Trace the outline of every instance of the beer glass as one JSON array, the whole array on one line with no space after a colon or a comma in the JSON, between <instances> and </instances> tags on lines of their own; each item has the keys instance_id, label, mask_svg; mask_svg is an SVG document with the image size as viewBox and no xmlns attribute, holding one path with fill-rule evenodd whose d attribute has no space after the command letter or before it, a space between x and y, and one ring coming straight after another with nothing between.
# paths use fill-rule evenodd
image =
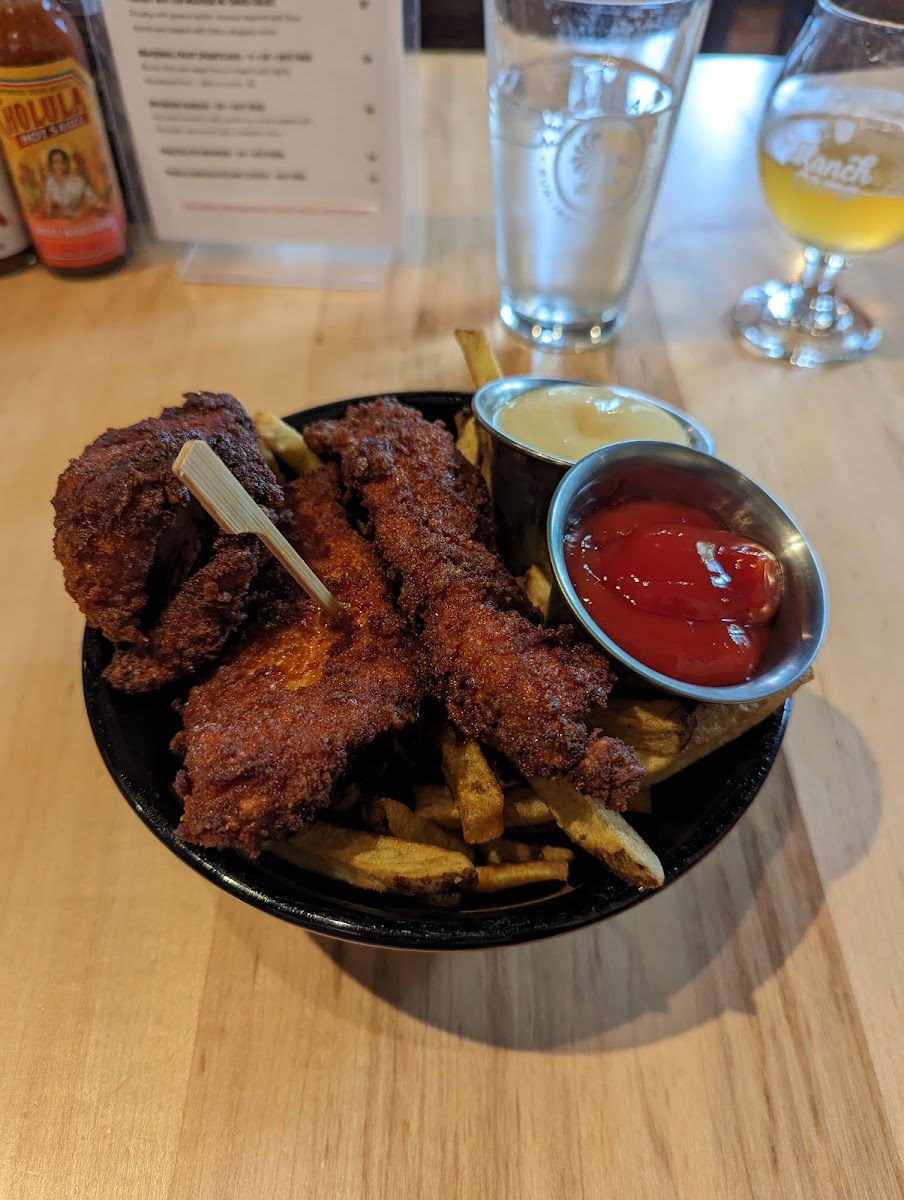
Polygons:
<instances>
[{"instance_id":1,"label":"beer glass","mask_svg":"<svg viewBox=\"0 0 904 1200\"><path fill-rule=\"evenodd\" d=\"M759 139L759 164L764 195L776 219L805 246L802 277L792 284L772 280L745 290L734 310L733 319L742 343L758 354L808 367L854 360L871 350L882 335L865 312L837 292L838 276L853 256L880 251L904 238L904 3L900 0L817 0L814 10L791 49L767 104Z\"/></svg>"},{"instance_id":2,"label":"beer glass","mask_svg":"<svg viewBox=\"0 0 904 1200\"><path fill-rule=\"evenodd\" d=\"M620 327L686 82L708 15L710 0L484 0L489 86L490 131L494 176L496 245L502 321L517 336L544 349L581 350L605 344Z\"/></svg>"}]
</instances>

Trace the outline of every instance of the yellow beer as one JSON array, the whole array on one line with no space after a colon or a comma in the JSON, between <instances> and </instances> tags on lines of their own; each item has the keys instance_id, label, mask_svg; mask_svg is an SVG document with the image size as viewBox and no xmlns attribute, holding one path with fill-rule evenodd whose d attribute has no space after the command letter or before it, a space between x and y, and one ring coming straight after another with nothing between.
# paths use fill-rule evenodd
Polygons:
<instances>
[{"instance_id":1,"label":"yellow beer","mask_svg":"<svg viewBox=\"0 0 904 1200\"><path fill-rule=\"evenodd\" d=\"M780 118L764 129L759 152L761 179L767 201L779 222L799 240L827 252L857 254L885 249L904 237L904 133L901 129L855 117L805 114Z\"/></svg>"}]
</instances>

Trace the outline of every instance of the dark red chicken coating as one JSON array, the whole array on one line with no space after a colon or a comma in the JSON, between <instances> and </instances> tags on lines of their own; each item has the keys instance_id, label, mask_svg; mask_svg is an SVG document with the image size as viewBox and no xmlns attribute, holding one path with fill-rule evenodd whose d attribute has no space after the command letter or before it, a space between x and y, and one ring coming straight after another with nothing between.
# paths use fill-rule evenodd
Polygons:
<instances>
[{"instance_id":1,"label":"dark red chicken coating","mask_svg":"<svg viewBox=\"0 0 904 1200\"><path fill-rule=\"evenodd\" d=\"M587 729L589 712L604 703L614 680L606 657L594 647L575 643L572 628L544 629L492 545L488 498L480 474L457 453L452 437L442 425L428 423L419 413L388 398L354 408L343 419L308 425L304 436L315 452L339 456L345 486L362 502L370 521L377 550L401 584L399 603L406 615L422 629L422 642L433 674L435 691L462 732L498 747L525 776L561 777L573 772L583 790L618 810L635 791L644 772L632 751L620 741Z\"/></svg>"},{"instance_id":2,"label":"dark red chicken coating","mask_svg":"<svg viewBox=\"0 0 904 1200\"><path fill-rule=\"evenodd\" d=\"M427 675L422 655L392 601L384 571L371 544L352 528L341 504L335 467L326 467L285 487L285 496L294 518L293 544L346 610L345 620L332 620L276 565L268 569L266 598L224 663L191 690L182 714L184 727L173 746L185 759L175 787L186 805L178 836L208 846L239 849L256 856L265 841L285 837L301 828L331 802L333 790L355 754L384 732L401 729L417 717Z\"/></svg>"},{"instance_id":3,"label":"dark red chicken coating","mask_svg":"<svg viewBox=\"0 0 904 1200\"><path fill-rule=\"evenodd\" d=\"M245 618L249 592L264 553L253 536L223 534L198 506L170 468L185 441L198 438L207 441L272 518L282 507L282 490L259 454L252 421L233 396L192 392L181 407L166 408L161 416L101 434L61 475L53 501L55 512L54 551L63 568L65 586L90 623L118 646L105 676L118 688L142 692L185 676L212 659Z\"/></svg>"}]
</instances>

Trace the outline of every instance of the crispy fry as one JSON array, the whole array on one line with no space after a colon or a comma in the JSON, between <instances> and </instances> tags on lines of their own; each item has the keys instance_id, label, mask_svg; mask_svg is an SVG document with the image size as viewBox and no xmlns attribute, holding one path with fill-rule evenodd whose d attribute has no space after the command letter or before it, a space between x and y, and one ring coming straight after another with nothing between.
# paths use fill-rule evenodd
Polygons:
<instances>
[{"instance_id":1,"label":"crispy fry","mask_svg":"<svg viewBox=\"0 0 904 1200\"><path fill-rule=\"evenodd\" d=\"M502 377L502 370L483 331L460 330L455 330L455 337L464 356L476 390L491 381ZM468 416L458 429L456 448L468 461L481 470L488 487L492 491L484 436L473 416Z\"/></svg>"},{"instance_id":2,"label":"crispy fry","mask_svg":"<svg viewBox=\"0 0 904 1200\"><path fill-rule=\"evenodd\" d=\"M505 829L537 827L552 823L555 819L547 804L532 787L517 787L506 792L503 818Z\"/></svg>"},{"instance_id":3,"label":"crispy fry","mask_svg":"<svg viewBox=\"0 0 904 1200\"><path fill-rule=\"evenodd\" d=\"M364 802L360 808L366 825L376 833L386 834L408 841L432 845L460 853L473 860L474 850L461 838L394 799L381 797L374 797Z\"/></svg>"},{"instance_id":4,"label":"crispy fry","mask_svg":"<svg viewBox=\"0 0 904 1200\"><path fill-rule=\"evenodd\" d=\"M519 887L533 883L553 881L566 882L568 877L568 861L520 861L476 867L477 883L471 890L478 893L487 893Z\"/></svg>"},{"instance_id":5,"label":"crispy fry","mask_svg":"<svg viewBox=\"0 0 904 1200\"><path fill-rule=\"evenodd\" d=\"M459 409L454 416L454 420L456 435L456 449L468 462L477 467L481 467L482 450L477 422L469 409Z\"/></svg>"},{"instance_id":6,"label":"crispy fry","mask_svg":"<svg viewBox=\"0 0 904 1200\"><path fill-rule=\"evenodd\" d=\"M455 337L464 357L475 387L479 388L492 381L502 377L501 367L483 331L476 331L457 329L455 333Z\"/></svg>"},{"instance_id":7,"label":"crispy fry","mask_svg":"<svg viewBox=\"0 0 904 1200\"><path fill-rule=\"evenodd\" d=\"M569 847L520 842L506 839L497 839L478 847L487 864L536 861L573 861L574 853Z\"/></svg>"},{"instance_id":8,"label":"crispy fry","mask_svg":"<svg viewBox=\"0 0 904 1200\"><path fill-rule=\"evenodd\" d=\"M303 436L286 422L268 412L258 412L254 418L254 423L259 439L266 443L274 454L299 475L308 474L322 467L322 461L307 445Z\"/></svg>"},{"instance_id":9,"label":"crispy fry","mask_svg":"<svg viewBox=\"0 0 904 1200\"><path fill-rule=\"evenodd\" d=\"M477 424L475 418L469 415L463 422L456 443L456 449L466 460L476 467L480 467L482 456Z\"/></svg>"},{"instance_id":10,"label":"crispy fry","mask_svg":"<svg viewBox=\"0 0 904 1200\"><path fill-rule=\"evenodd\" d=\"M503 823L506 829L543 827L554 822L553 816L545 802L529 787L520 787L504 792ZM446 829L461 829L460 811L448 787L441 785L423 785L414 788L415 810L418 814Z\"/></svg>"},{"instance_id":11,"label":"crispy fry","mask_svg":"<svg viewBox=\"0 0 904 1200\"><path fill-rule=\"evenodd\" d=\"M281 843L269 843L267 848L306 869L371 890L409 895L430 895L450 893L475 886L476 874L474 866L464 855L436 847L315 821L308 829Z\"/></svg>"},{"instance_id":12,"label":"crispy fry","mask_svg":"<svg viewBox=\"0 0 904 1200\"><path fill-rule=\"evenodd\" d=\"M520 582L531 603L539 610L545 620L547 620L549 613L551 594L551 583L541 568L536 565L531 565Z\"/></svg>"},{"instance_id":13,"label":"crispy fry","mask_svg":"<svg viewBox=\"0 0 904 1200\"><path fill-rule=\"evenodd\" d=\"M349 864L345 864L307 854L302 850L293 846L287 841L274 841L265 844L264 849L297 867L338 880L351 886L371 891L388 892L389 888L377 878Z\"/></svg>"},{"instance_id":14,"label":"crispy fry","mask_svg":"<svg viewBox=\"0 0 904 1200\"><path fill-rule=\"evenodd\" d=\"M649 846L623 818L594 799L583 795L567 781L551 780L536 778L531 782L553 813L559 825L572 841L605 863L614 874L637 887L648 889L661 886L664 880L662 864Z\"/></svg>"},{"instance_id":15,"label":"crispy fry","mask_svg":"<svg viewBox=\"0 0 904 1200\"><path fill-rule=\"evenodd\" d=\"M737 704L697 704L694 709L695 727L688 742L678 754L649 773L644 781L646 785L652 786L663 781L748 731L782 706L793 692L813 678L813 671L808 671L805 676L794 685L760 701Z\"/></svg>"},{"instance_id":16,"label":"crispy fry","mask_svg":"<svg viewBox=\"0 0 904 1200\"><path fill-rule=\"evenodd\" d=\"M648 773L658 771L668 764L688 745L696 724L695 706L673 697L659 697L652 699L611 699L606 708L594 714L593 724L610 736L617 737L632 747Z\"/></svg>"},{"instance_id":17,"label":"crispy fry","mask_svg":"<svg viewBox=\"0 0 904 1200\"><path fill-rule=\"evenodd\" d=\"M264 461L273 473L277 480L281 484L285 482L285 477L276 458L267 442L258 434L256 438L259 451Z\"/></svg>"},{"instance_id":18,"label":"crispy fry","mask_svg":"<svg viewBox=\"0 0 904 1200\"><path fill-rule=\"evenodd\" d=\"M475 740L464 738L451 724L445 723L440 733L439 742L442 770L459 811L464 840L471 844L489 841L502 835L503 829L504 794L479 745Z\"/></svg>"},{"instance_id":19,"label":"crispy fry","mask_svg":"<svg viewBox=\"0 0 904 1200\"><path fill-rule=\"evenodd\" d=\"M413 791L416 814L445 828L461 829L461 821L459 809L448 786L429 784L414 787Z\"/></svg>"}]
</instances>

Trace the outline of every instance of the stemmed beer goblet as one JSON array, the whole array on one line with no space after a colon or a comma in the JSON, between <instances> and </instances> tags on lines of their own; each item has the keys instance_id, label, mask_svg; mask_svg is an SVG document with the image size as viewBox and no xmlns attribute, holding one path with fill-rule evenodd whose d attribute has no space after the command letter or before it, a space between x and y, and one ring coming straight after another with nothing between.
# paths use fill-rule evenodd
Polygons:
<instances>
[{"instance_id":1,"label":"stemmed beer goblet","mask_svg":"<svg viewBox=\"0 0 904 1200\"><path fill-rule=\"evenodd\" d=\"M766 199L776 219L805 245L802 277L792 284L772 280L745 290L732 314L737 333L748 349L767 357L811 367L857 359L876 345L882 333L863 310L839 294L836 281L851 257L886 249L904 237L904 4L899 0L817 0L814 10L791 49L768 100L759 138L760 175Z\"/></svg>"}]
</instances>

